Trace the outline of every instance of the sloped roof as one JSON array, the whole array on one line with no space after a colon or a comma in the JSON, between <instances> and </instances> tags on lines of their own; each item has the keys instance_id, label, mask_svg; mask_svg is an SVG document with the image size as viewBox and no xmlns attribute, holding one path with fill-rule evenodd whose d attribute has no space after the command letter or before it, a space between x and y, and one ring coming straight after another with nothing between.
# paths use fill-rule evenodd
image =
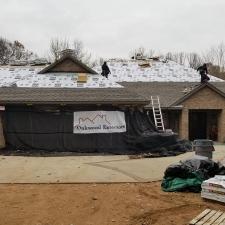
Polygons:
<instances>
[{"instance_id":1,"label":"sloped roof","mask_svg":"<svg viewBox=\"0 0 225 225\"><path fill-rule=\"evenodd\" d=\"M149 104L150 102L151 96L159 96L160 98L161 107L164 108L169 108L175 106L183 99L189 96L191 92L198 91L199 87L203 88L205 86L203 85L202 85L198 82L122 82L120 84L127 88L130 92L135 92L144 97L148 99L149 99ZM211 87L212 88L217 89L221 94L225 94L225 84L222 82L214 82L207 85ZM150 104L145 107L147 108L151 108Z\"/></svg>"},{"instance_id":2,"label":"sloped roof","mask_svg":"<svg viewBox=\"0 0 225 225\"><path fill-rule=\"evenodd\" d=\"M64 55L58 60L46 67L38 73L42 74L52 72L65 72L78 73L82 72L84 73L97 74L96 71L95 71L74 57L70 55ZM69 66L68 65L68 61L71 62ZM59 66L60 64L60 68L58 68Z\"/></svg>"},{"instance_id":3,"label":"sloped roof","mask_svg":"<svg viewBox=\"0 0 225 225\"><path fill-rule=\"evenodd\" d=\"M124 88L96 89L79 89L57 88L16 88L10 87L12 88L0 88L0 104L61 104L74 104L72 105L81 104L120 104L124 105L129 104L140 105L144 105L148 104L148 100L144 97L135 93L136 92L131 92Z\"/></svg>"},{"instance_id":4,"label":"sloped roof","mask_svg":"<svg viewBox=\"0 0 225 225\"><path fill-rule=\"evenodd\" d=\"M87 74L87 83L81 84L76 81L78 74L73 72L51 72L51 70L57 63L46 68L29 66L23 67L0 67L0 104L21 104L25 103L50 104L58 103L75 104L111 104L115 103L124 104L142 104L151 107L150 102L151 96L160 95L161 106L165 108L169 108L174 106L179 103L182 99L186 98L194 91L198 91L200 84L200 76L197 71L172 62L152 61L146 62L140 66L140 61L111 61L108 63L112 72L107 79L98 74ZM225 93L225 83L219 79L211 77L209 87L221 94ZM63 63L65 59L70 59L70 56L66 56L59 61ZM113 72L113 66L119 69ZM41 75L39 71L47 72ZM72 57L73 62L78 62ZM119 80L124 82L117 83ZM93 72L91 69L89 72ZM83 65L87 69L85 65Z\"/></svg>"},{"instance_id":5,"label":"sloped roof","mask_svg":"<svg viewBox=\"0 0 225 225\"><path fill-rule=\"evenodd\" d=\"M217 89L216 85L214 85L210 83L206 82L208 83L204 83L199 85L194 88L184 96L179 99L172 104L172 106L175 106L180 104L184 101L189 98L196 93L206 87L207 87L214 91L223 97L225 97L225 93L223 89L221 90L219 86Z\"/></svg>"},{"instance_id":6,"label":"sloped roof","mask_svg":"<svg viewBox=\"0 0 225 225\"><path fill-rule=\"evenodd\" d=\"M113 59L115 60L109 60L107 63L111 71L111 74L109 74L109 79L116 82L200 82L200 77L199 73L195 70L191 68L177 63L172 61L167 61L161 60L157 61L153 60L119 60ZM224 80L209 75L211 82L224 82ZM101 67L97 65L94 69L99 73L101 73Z\"/></svg>"},{"instance_id":7,"label":"sloped roof","mask_svg":"<svg viewBox=\"0 0 225 225\"><path fill-rule=\"evenodd\" d=\"M109 80L102 76L97 74L87 74L87 82L82 84L77 82L78 73L54 73L38 74L39 71L43 69L43 67L27 66L22 67L20 66L4 66L0 68L0 87L9 87L14 86L19 87L42 88L100 88L122 88L122 86L113 81Z\"/></svg>"}]
</instances>

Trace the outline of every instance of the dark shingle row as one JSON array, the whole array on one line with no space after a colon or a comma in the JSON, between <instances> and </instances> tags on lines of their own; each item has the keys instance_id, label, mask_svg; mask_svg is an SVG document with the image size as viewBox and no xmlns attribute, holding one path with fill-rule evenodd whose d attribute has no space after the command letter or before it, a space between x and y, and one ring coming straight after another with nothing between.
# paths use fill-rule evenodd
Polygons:
<instances>
[{"instance_id":1,"label":"dark shingle row","mask_svg":"<svg viewBox=\"0 0 225 225\"><path fill-rule=\"evenodd\" d=\"M0 88L0 104L20 104L24 103L53 104L98 104L115 104L113 103L124 104L128 103L131 104L139 104L146 105L148 102L143 96L139 95L134 92L129 91L124 88L93 89L83 88L81 89L63 88L15 88Z\"/></svg>"}]
</instances>

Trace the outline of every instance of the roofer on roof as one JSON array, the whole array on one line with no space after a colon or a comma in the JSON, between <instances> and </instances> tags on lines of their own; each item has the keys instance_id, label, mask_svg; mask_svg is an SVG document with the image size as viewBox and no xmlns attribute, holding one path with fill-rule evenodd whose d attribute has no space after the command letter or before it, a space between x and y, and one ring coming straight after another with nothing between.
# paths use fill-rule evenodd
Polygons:
<instances>
[{"instance_id":1,"label":"roofer on roof","mask_svg":"<svg viewBox=\"0 0 225 225\"><path fill-rule=\"evenodd\" d=\"M108 74L111 73L111 72L106 62L104 62L104 64L102 66L102 71L101 75L106 77L107 78L108 78Z\"/></svg>"},{"instance_id":2,"label":"roofer on roof","mask_svg":"<svg viewBox=\"0 0 225 225\"><path fill-rule=\"evenodd\" d=\"M210 79L207 74L208 74L207 64L204 64L198 68L197 71L199 71L199 72L201 76L201 83L204 83L209 81Z\"/></svg>"}]
</instances>

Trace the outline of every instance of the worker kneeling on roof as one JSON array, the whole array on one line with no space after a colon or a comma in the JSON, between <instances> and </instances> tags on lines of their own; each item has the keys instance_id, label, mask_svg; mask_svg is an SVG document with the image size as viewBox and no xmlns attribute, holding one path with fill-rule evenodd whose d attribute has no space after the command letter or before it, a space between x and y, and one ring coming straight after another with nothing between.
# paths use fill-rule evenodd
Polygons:
<instances>
[{"instance_id":1,"label":"worker kneeling on roof","mask_svg":"<svg viewBox=\"0 0 225 225\"><path fill-rule=\"evenodd\" d=\"M198 68L197 71L199 71L199 72L201 76L201 83L204 83L209 81L210 79L207 74L208 74L207 64L204 64Z\"/></svg>"}]
</instances>

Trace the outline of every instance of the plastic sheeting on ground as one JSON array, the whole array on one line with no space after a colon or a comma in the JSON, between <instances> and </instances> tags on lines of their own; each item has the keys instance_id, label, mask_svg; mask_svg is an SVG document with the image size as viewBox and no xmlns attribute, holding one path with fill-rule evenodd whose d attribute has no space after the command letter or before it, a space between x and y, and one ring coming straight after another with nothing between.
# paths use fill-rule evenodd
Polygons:
<instances>
[{"instance_id":1,"label":"plastic sheeting on ground","mask_svg":"<svg viewBox=\"0 0 225 225\"><path fill-rule=\"evenodd\" d=\"M185 152L189 149L183 142L178 140L176 135L174 134L159 133L145 112L135 111L125 111L125 116L127 131L123 133L91 134L73 134L73 115L74 111L100 110L99 108L92 107L86 108L58 107L54 109L46 109L46 107L42 107L36 108L31 106L17 107L7 106L3 118L4 131L8 150L9 149L24 151L39 150L54 152L98 153L127 154L133 154L150 153L154 155L163 156L176 155ZM101 110L109 110L109 111L118 110L117 108L107 107L101 107Z\"/></svg>"},{"instance_id":2,"label":"plastic sheeting on ground","mask_svg":"<svg viewBox=\"0 0 225 225\"><path fill-rule=\"evenodd\" d=\"M164 192L165 191L169 192L178 191L185 191L200 192L201 190L201 185L203 181L208 179L213 176L221 174L221 175L225 175L225 167L220 164L208 159L209 158L198 156L194 156L196 157L186 160L178 162L180 163L170 165L166 170L164 174L164 177L161 186Z\"/></svg>"}]
</instances>

